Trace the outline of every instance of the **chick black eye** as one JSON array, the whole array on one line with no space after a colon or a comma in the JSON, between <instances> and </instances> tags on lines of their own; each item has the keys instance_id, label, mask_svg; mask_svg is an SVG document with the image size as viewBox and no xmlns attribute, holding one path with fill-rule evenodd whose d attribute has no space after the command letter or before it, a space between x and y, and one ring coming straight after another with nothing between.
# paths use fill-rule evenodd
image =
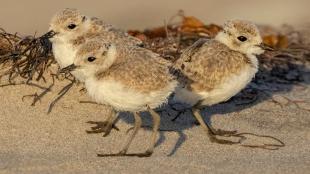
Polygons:
<instances>
[{"instance_id":1,"label":"chick black eye","mask_svg":"<svg viewBox=\"0 0 310 174\"><path fill-rule=\"evenodd\" d=\"M238 40L242 42L244 42L248 39L244 36L240 36L236 38L238 39Z\"/></svg>"},{"instance_id":2,"label":"chick black eye","mask_svg":"<svg viewBox=\"0 0 310 174\"><path fill-rule=\"evenodd\" d=\"M96 60L96 58L94 57L89 57L86 59L90 62L92 62Z\"/></svg>"},{"instance_id":3,"label":"chick black eye","mask_svg":"<svg viewBox=\"0 0 310 174\"><path fill-rule=\"evenodd\" d=\"M69 30L70 29L72 29L76 28L76 25L75 24L72 24L68 25Z\"/></svg>"}]
</instances>

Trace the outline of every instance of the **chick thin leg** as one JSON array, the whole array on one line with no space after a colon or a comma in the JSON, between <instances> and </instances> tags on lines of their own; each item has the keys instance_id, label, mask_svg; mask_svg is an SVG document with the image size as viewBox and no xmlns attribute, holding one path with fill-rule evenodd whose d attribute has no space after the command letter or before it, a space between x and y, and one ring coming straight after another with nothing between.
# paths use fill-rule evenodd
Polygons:
<instances>
[{"instance_id":1,"label":"chick thin leg","mask_svg":"<svg viewBox=\"0 0 310 174\"><path fill-rule=\"evenodd\" d=\"M127 151L132 141L136 135L141 126L142 122L140 115L136 112L134 112L134 115L135 123L133 132L129 138L128 138L126 143L124 147L120 152L120 154L126 154Z\"/></svg>"},{"instance_id":2,"label":"chick thin leg","mask_svg":"<svg viewBox=\"0 0 310 174\"><path fill-rule=\"evenodd\" d=\"M100 157L117 156L127 156L127 155L126 155L128 149L132 141L136 135L141 126L142 122L140 115L138 113L134 112L133 115L134 115L135 123L134 128L132 134L128 138L125 145L122 150L118 153L114 154L99 154L96 156ZM136 155L132 155L133 156L138 156ZM128 155L129 156L132 156L130 155Z\"/></svg>"},{"instance_id":3,"label":"chick thin leg","mask_svg":"<svg viewBox=\"0 0 310 174\"><path fill-rule=\"evenodd\" d=\"M236 130L232 131L230 131L219 129L215 129L207 122L205 122L205 123L208 128L210 132L211 130L210 134L211 133L214 135L224 136L229 137L233 135L236 135L237 133L237 131ZM201 106L202 108L201 102L198 102L197 104L192 107L193 108L198 110L198 114L200 115L201 111ZM194 113L193 110L192 112Z\"/></svg>"},{"instance_id":4,"label":"chick thin leg","mask_svg":"<svg viewBox=\"0 0 310 174\"><path fill-rule=\"evenodd\" d=\"M148 111L149 111L152 117L153 121L153 128L152 132L151 139L149 146L149 147L144 154L139 155L141 156L145 156L145 157L149 156L153 153L157 138L157 135L160 124L160 118L159 114L158 114L153 110L149 107L148 106Z\"/></svg>"},{"instance_id":5,"label":"chick thin leg","mask_svg":"<svg viewBox=\"0 0 310 174\"><path fill-rule=\"evenodd\" d=\"M209 137L211 142L215 142L221 144L227 144L231 145L232 144L238 144L241 142L235 142L227 140L219 139L216 137L216 134L213 128L209 125L205 123L200 113L200 110L194 107L192 109L193 114L200 124L205 132L207 133ZM232 133L232 137L233 135L234 134L236 133Z\"/></svg>"},{"instance_id":6,"label":"chick thin leg","mask_svg":"<svg viewBox=\"0 0 310 174\"><path fill-rule=\"evenodd\" d=\"M113 128L117 130L119 130L115 125L118 119L118 113L117 113L113 110L109 115L105 122L101 122L89 121L86 123L92 124L96 124L96 126L90 128L93 130L89 130L85 131L89 134L100 133L102 133L103 131L104 135L103 134L104 137L108 136Z\"/></svg>"}]
</instances>

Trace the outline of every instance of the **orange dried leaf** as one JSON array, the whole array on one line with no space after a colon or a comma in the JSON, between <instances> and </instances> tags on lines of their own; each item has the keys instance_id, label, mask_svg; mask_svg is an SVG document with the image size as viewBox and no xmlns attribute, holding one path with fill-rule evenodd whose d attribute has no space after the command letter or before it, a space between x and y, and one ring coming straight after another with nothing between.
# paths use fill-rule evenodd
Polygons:
<instances>
[{"instance_id":1,"label":"orange dried leaf","mask_svg":"<svg viewBox=\"0 0 310 174\"><path fill-rule=\"evenodd\" d=\"M128 30L127 33L132 36L135 36L142 33L141 31L137 30Z\"/></svg>"},{"instance_id":2,"label":"orange dried leaf","mask_svg":"<svg viewBox=\"0 0 310 174\"><path fill-rule=\"evenodd\" d=\"M138 35L134 36L142 41L145 41L147 38L142 32L141 34L136 34Z\"/></svg>"},{"instance_id":3,"label":"orange dried leaf","mask_svg":"<svg viewBox=\"0 0 310 174\"><path fill-rule=\"evenodd\" d=\"M191 16L188 17L184 16L183 19L181 28L187 28L185 27L192 28L200 28L205 26L205 24L195 17Z\"/></svg>"},{"instance_id":4,"label":"orange dried leaf","mask_svg":"<svg viewBox=\"0 0 310 174\"><path fill-rule=\"evenodd\" d=\"M286 36L282 35L268 35L263 37L263 42L269 46L273 47L274 48L287 48L288 46L288 38Z\"/></svg>"},{"instance_id":5,"label":"orange dried leaf","mask_svg":"<svg viewBox=\"0 0 310 174\"><path fill-rule=\"evenodd\" d=\"M277 46L278 42L278 36L274 35L268 35L263 37L263 42L267 45L275 48Z\"/></svg>"},{"instance_id":6,"label":"orange dried leaf","mask_svg":"<svg viewBox=\"0 0 310 174\"><path fill-rule=\"evenodd\" d=\"M150 30L145 30L144 33L148 38L155 38L162 37L166 37L167 34L166 29L165 27L157 27L159 28L155 28Z\"/></svg>"},{"instance_id":7,"label":"orange dried leaf","mask_svg":"<svg viewBox=\"0 0 310 174\"><path fill-rule=\"evenodd\" d=\"M144 33L141 32L137 30L129 30L127 33L130 35L135 37L141 40L141 41L145 41L147 38Z\"/></svg>"},{"instance_id":8,"label":"orange dried leaf","mask_svg":"<svg viewBox=\"0 0 310 174\"><path fill-rule=\"evenodd\" d=\"M219 26L214 24L211 24L205 27L209 32L211 37L215 37L216 34L222 30L222 27Z\"/></svg>"},{"instance_id":9,"label":"orange dried leaf","mask_svg":"<svg viewBox=\"0 0 310 174\"><path fill-rule=\"evenodd\" d=\"M287 48L289 43L288 42L288 38L287 37L283 35L279 35L278 38L279 40L277 46L279 48L283 48L281 49L286 48Z\"/></svg>"}]
</instances>

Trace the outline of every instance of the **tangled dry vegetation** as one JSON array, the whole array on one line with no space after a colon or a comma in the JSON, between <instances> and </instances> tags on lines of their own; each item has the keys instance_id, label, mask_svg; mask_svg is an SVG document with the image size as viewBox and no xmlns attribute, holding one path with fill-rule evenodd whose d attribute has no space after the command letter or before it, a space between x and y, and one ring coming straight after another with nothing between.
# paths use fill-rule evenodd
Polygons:
<instances>
[{"instance_id":1,"label":"tangled dry vegetation","mask_svg":"<svg viewBox=\"0 0 310 174\"><path fill-rule=\"evenodd\" d=\"M45 81L44 74L45 72L53 62L53 57L51 51L52 46L48 39L45 35L37 38L34 36L22 37L16 34L7 33L4 29L0 29L0 64L2 68L0 77L8 75L8 81L11 83L15 78L20 77L26 80L26 83L30 82L33 80L37 81L41 80L41 79Z\"/></svg>"},{"instance_id":2,"label":"tangled dry vegetation","mask_svg":"<svg viewBox=\"0 0 310 174\"><path fill-rule=\"evenodd\" d=\"M307 65L310 61L310 46L303 44L298 32L291 28L284 32L267 26L260 27L264 43L274 48L275 51L265 53L259 58L260 64L260 70L256 78L250 87L242 92L244 94L238 97L242 104L246 103L250 103L256 100L259 93L268 94L274 88L274 84L299 84L305 80L303 75L307 70ZM32 36L22 37L17 34L11 34L0 28L0 80L0 87L19 84L23 84L30 85L44 89L43 93L34 95L33 105L50 90L59 79L58 77L54 82L55 71L48 71L55 62L51 50L51 45L46 35L39 37ZM128 33L140 39L145 43L145 47L159 54L166 59L173 61L177 60L184 49L192 44L200 38L212 38L222 29L221 26L214 24L205 24L195 17L185 16L183 12L180 12L174 16L163 26L142 31L134 30L127 31ZM52 103L49 110L70 88L73 83L73 79L65 78L70 80L70 84L60 91L59 95ZM41 87L35 83L42 81L47 83L46 78L53 78L52 84L47 88ZM19 83L15 82L18 78Z\"/></svg>"}]
</instances>

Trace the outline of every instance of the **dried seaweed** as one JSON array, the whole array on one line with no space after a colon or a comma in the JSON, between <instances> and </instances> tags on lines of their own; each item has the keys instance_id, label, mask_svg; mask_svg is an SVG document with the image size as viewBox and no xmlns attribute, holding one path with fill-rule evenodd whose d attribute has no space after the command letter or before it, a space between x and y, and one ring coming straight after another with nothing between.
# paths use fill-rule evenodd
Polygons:
<instances>
[{"instance_id":1,"label":"dried seaweed","mask_svg":"<svg viewBox=\"0 0 310 174\"><path fill-rule=\"evenodd\" d=\"M70 81L70 83L63 87L58 93L58 95L50 104L47 112L48 114L51 113L52 110L56 103L64 96L66 95L64 94L68 94L67 93L73 86L76 82L76 79L70 74L65 74L65 79Z\"/></svg>"},{"instance_id":2,"label":"dried seaweed","mask_svg":"<svg viewBox=\"0 0 310 174\"><path fill-rule=\"evenodd\" d=\"M49 74L50 77L44 77L47 73L47 69L55 62L51 50L52 46L49 40L50 34L48 33L43 35L39 37L32 36L22 37L17 34L11 34L6 32L5 30L1 29L0 32L0 39L1 43L0 48L1 52L0 59L0 67L4 67L4 71L1 70L0 77L7 76L8 78L8 84L1 85L1 87L12 85L16 85L15 79L22 81L17 84L23 84L32 86L37 85L31 81L38 81L43 80L45 83L47 78L52 78L52 82L47 88L43 88L44 91L39 94L35 93L30 95L23 96L22 101L27 97L33 97L33 101L31 105L33 106L46 94L50 91L54 85L54 79L53 74Z\"/></svg>"},{"instance_id":3,"label":"dried seaweed","mask_svg":"<svg viewBox=\"0 0 310 174\"><path fill-rule=\"evenodd\" d=\"M46 81L44 75L46 70L54 61L51 51L52 46L48 39L47 34L40 37L30 36L22 38L16 34L13 35L8 33L1 29L0 35L2 38L2 43L5 38L9 44L4 47L1 48L3 54L0 55L0 64L9 64L10 66L7 70L0 75L1 76L9 75L8 76L9 83L13 80L18 77L24 78L27 82L31 81L35 78L36 81L42 80Z\"/></svg>"}]
</instances>

